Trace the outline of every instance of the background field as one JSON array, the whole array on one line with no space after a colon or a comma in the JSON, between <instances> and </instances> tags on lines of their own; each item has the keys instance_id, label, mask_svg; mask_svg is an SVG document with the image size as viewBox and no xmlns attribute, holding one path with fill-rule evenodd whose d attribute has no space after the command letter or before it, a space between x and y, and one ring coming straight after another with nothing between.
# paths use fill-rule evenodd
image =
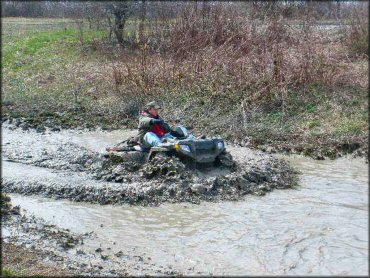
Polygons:
<instances>
[{"instance_id":1,"label":"background field","mask_svg":"<svg viewBox=\"0 0 370 278\"><path fill-rule=\"evenodd\" d=\"M145 45L138 40L138 20L128 20L125 29L126 47L118 46L105 28L89 28L87 22L79 23L73 19L29 18L2 18L3 117L23 117L34 127L42 125L70 127L78 126L112 128L136 127L139 113L143 105L150 100L157 99L164 104L163 116L170 122L179 121L197 133L218 134L228 139L255 146L270 145L282 150L295 148L309 154L320 147L326 150L328 156L334 156L338 145L352 143L366 144L368 129L368 55L356 54L347 42L348 28L340 28L336 22L316 22L308 29L298 20L267 22L253 30L243 23L237 26L244 29L245 35L239 34L234 27L227 25L220 19L210 25L210 32L201 32L195 17L187 21L183 18L162 22L146 21L145 33L148 39ZM222 36L215 38L216 22L220 22Z\"/></svg>"}]
</instances>

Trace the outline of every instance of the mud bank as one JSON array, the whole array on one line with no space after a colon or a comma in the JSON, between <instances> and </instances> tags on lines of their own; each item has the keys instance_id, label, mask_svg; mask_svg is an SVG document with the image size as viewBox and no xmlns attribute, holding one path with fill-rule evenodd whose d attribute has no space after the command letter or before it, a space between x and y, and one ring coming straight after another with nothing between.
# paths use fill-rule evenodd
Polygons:
<instances>
[{"instance_id":1,"label":"mud bank","mask_svg":"<svg viewBox=\"0 0 370 278\"><path fill-rule=\"evenodd\" d=\"M38 275L51 277L52 276L57 276L64 277L73 275L77 275L68 270L63 270L63 267L55 263L47 262L43 262L44 252L39 250L31 250L21 246L6 242L2 241L1 243L2 249L2 265L3 275L5 278L4 272L9 275L16 276L31 276Z\"/></svg>"},{"instance_id":2,"label":"mud bank","mask_svg":"<svg viewBox=\"0 0 370 278\"><path fill-rule=\"evenodd\" d=\"M317 160L334 159L348 155L355 157L368 157L368 141L367 134L360 136L349 136L335 137L328 135L307 136L296 134L277 134L273 136L263 136L255 132L248 135L235 131L226 133L220 129L201 122L198 127L188 126L196 133L210 135L214 134L215 130L231 143L241 147L246 147L255 149L270 154L276 153L289 154L298 154L310 157ZM4 115L2 120L4 124L9 124L24 130L35 130L41 133L50 130L57 132L66 128L70 128L95 130L97 126L101 126L106 130L116 130L119 128L136 128L138 120L134 118L124 119L120 122L109 123L107 119L102 120L100 115L85 115L85 118L71 113L42 113L34 118L27 118L13 117L8 114ZM183 114L185 121L192 122L192 119ZM86 119L94 119L95 124L91 126L91 121ZM74 119L71 125L67 119ZM167 117L171 117L171 113L167 112ZM176 111L171 111L176 114Z\"/></svg>"},{"instance_id":3,"label":"mud bank","mask_svg":"<svg viewBox=\"0 0 370 278\"><path fill-rule=\"evenodd\" d=\"M94 275L102 276L111 275L125 276L131 273L139 274L144 273L149 269L159 274L176 274L176 272L166 269L162 266L157 266L151 263L147 256L134 250L128 251L119 251L112 255L106 255L103 249L109 250L115 246L116 242L105 242L103 248L90 248L96 239L96 235L94 231L82 233L77 233L50 223L31 214L27 214L25 210L18 207L18 213L9 215L2 219L2 228L3 232L2 239L3 250L2 257L2 262L4 267L13 271L17 275L31 275L35 274L58 275L62 276L69 275ZM18 252L22 252L22 257L20 257ZM86 247L85 241L88 242Z\"/></svg>"},{"instance_id":4,"label":"mud bank","mask_svg":"<svg viewBox=\"0 0 370 278\"><path fill-rule=\"evenodd\" d=\"M54 225L47 224L43 219L34 217L26 217L23 210L18 206L12 208L10 197L6 196L2 196L2 213L1 217L2 229L2 263L4 267L16 272L17 275L28 275L34 273L46 272L46 274L55 273L55 269L61 275L72 274L74 269L80 268L80 265L71 265L67 268L60 263L65 259L56 253L66 251L79 245L83 244L83 239L90 235L89 234L79 235L71 232L67 229L60 229ZM18 251L22 252L23 256L19 257Z\"/></svg>"},{"instance_id":5,"label":"mud bank","mask_svg":"<svg viewBox=\"0 0 370 278\"><path fill-rule=\"evenodd\" d=\"M49 225L45 223L42 219L38 219L34 217L26 217L23 213L22 209L18 206L14 207L8 205L10 208L8 214L2 214L2 222L5 226L9 227L16 226L20 229L18 233L25 233L34 234L40 236L43 240L53 242L54 248L59 248L63 250L66 250L76 246L76 245L83 244L83 236L70 233L70 230L62 230L58 229L55 225ZM35 250L35 243L31 240L23 243L28 247ZM6 200L10 203L10 197L6 196ZM5 237L7 235L5 232ZM88 234L83 235L87 236Z\"/></svg>"},{"instance_id":6,"label":"mud bank","mask_svg":"<svg viewBox=\"0 0 370 278\"><path fill-rule=\"evenodd\" d=\"M368 140L367 136L352 138L349 137L345 138L332 138L329 136L318 136L315 138L302 138L294 136L287 136L281 143L277 140L268 144L259 144L257 140L252 140L251 144L255 148L267 153L298 154L310 157L317 160L334 159L349 155L353 158L360 157L365 157L368 164Z\"/></svg>"},{"instance_id":7,"label":"mud bank","mask_svg":"<svg viewBox=\"0 0 370 278\"><path fill-rule=\"evenodd\" d=\"M84 201L102 204L109 204L124 203L146 205L155 205L165 202L187 202L198 203L203 200L209 201L226 200L237 200L248 194L262 195L276 188L281 189L294 187L297 182L297 173L284 161L263 153L244 148L243 152L235 147L231 153L235 158L235 163L232 167L208 168L190 168L186 166L177 158L159 158L155 161L143 164L105 158L102 149L106 146L118 143L105 139L98 140L99 136L110 133L102 131L91 132L70 130L57 132L46 130L41 133L33 130L24 130L13 125L3 125L3 191L25 194L39 194L49 197L64 198L76 201ZM132 131L128 130L116 135L120 141L132 135ZM97 142L93 147L87 145L80 137Z\"/></svg>"}]
</instances>

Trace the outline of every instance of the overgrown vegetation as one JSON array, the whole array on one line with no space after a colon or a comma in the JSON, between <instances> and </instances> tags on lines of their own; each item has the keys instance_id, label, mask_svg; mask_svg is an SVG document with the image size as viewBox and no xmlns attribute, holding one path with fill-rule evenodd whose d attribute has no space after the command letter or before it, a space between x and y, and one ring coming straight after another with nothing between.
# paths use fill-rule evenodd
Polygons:
<instances>
[{"instance_id":1,"label":"overgrown vegetation","mask_svg":"<svg viewBox=\"0 0 370 278\"><path fill-rule=\"evenodd\" d=\"M9 35L3 43L3 111L6 115L28 117L35 126L49 121L64 126L74 126L135 127L138 114L143 104L149 100L157 99L163 102L165 108L163 114L170 122L181 118L181 123L203 133L220 134L228 139L250 141L255 145L289 142L298 144L308 140L312 146L324 136L341 141L355 140L365 142L368 129L368 110L367 103L368 41L367 14L354 10L342 21L331 19L330 25L326 24L308 8L300 13L299 19L291 18L292 10L260 10L258 5L249 13L221 3L200 7L190 4L186 5L174 16L159 15L155 17L128 20L125 25L122 44L116 45L111 29L90 19L81 25L72 19L59 30L26 32L24 36L13 39ZM12 22L5 19L3 32L9 30Z\"/></svg>"},{"instance_id":2,"label":"overgrown vegetation","mask_svg":"<svg viewBox=\"0 0 370 278\"><path fill-rule=\"evenodd\" d=\"M362 54L369 55L369 47L368 43L369 39L368 22L368 9L361 9L355 8L352 12L350 17L348 19L348 29L346 35L346 42L349 49L349 53L352 55L357 55Z\"/></svg>"}]
</instances>

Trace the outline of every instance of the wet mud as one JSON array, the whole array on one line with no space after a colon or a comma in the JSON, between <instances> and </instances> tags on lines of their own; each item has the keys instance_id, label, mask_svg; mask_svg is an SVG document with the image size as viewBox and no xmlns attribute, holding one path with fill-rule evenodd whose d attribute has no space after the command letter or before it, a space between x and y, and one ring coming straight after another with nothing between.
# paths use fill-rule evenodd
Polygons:
<instances>
[{"instance_id":1,"label":"wet mud","mask_svg":"<svg viewBox=\"0 0 370 278\"><path fill-rule=\"evenodd\" d=\"M365 157L368 164L368 136L365 134L358 136L343 136L339 137L328 134L323 134L315 136L306 136L294 134L280 134L273 136L275 138L262 138L258 135L242 135L234 133L232 134L226 133L224 137L237 146L252 148L270 154L278 153L287 154L298 154L310 157L317 160L334 159L341 157L350 155L354 158L359 157ZM91 125L84 117L80 118L68 113L46 113L42 113L37 116L26 118L17 116L13 117L6 113L2 119L3 123L12 125L12 128L19 128L25 131L34 130L40 133L44 133L48 130L58 132L66 128L87 129L92 130L94 125ZM137 124L137 119L132 118L124 119L118 123L112 123L106 119L99 125L105 126L105 129L110 130L122 127L135 127ZM191 128L202 134L212 134L213 131L209 129L208 125ZM61 116L65 118L71 117L74 118L75 123L71 125L58 119ZM87 119L92 118L100 118L101 115L86 115Z\"/></svg>"},{"instance_id":2,"label":"wet mud","mask_svg":"<svg viewBox=\"0 0 370 278\"><path fill-rule=\"evenodd\" d=\"M18 215L20 214L20 210L19 206L12 206L10 197L2 193L1 192L0 209L1 215L0 213L1 220L7 220L12 215Z\"/></svg>"},{"instance_id":3,"label":"wet mud","mask_svg":"<svg viewBox=\"0 0 370 278\"><path fill-rule=\"evenodd\" d=\"M368 274L368 171L364 159L345 159L317 161L299 156L285 157L301 171L299 185L295 190L275 190L263 197L246 194L244 201L206 202L196 205L187 203L165 204L153 207L122 205L107 205L101 206L83 202L76 202L16 194L10 194L12 205L21 207L21 214L30 218L34 215L45 220L48 225L56 225L63 231L70 230L71 234L83 237L83 244L77 244L70 248L64 249L53 241L40 241L31 233L18 233L23 229L15 225L3 227L4 240L14 243L29 242L29 238L33 237L39 252L53 252L61 264L61 269L69 270L69 266L76 267L79 262L78 274L99 275L114 275L123 276L132 275L187 276L274 275L355 276ZM236 161L248 155L249 149L229 147ZM44 168L40 175L47 176L49 169ZM30 169L41 168L28 165L22 165ZM30 173L22 172L27 178ZM22 168L12 168L18 172ZM43 254L46 261L49 255ZM49 179L56 173L51 173Z\"/></svg>"},{"instance_id":4,"label":"wet mud","mask_svg":"<svg viewBox=\"0 0 370 278\"><path fill-rule=\"evenodd\" d=\"M284 161L263 153L249 150L239 155L235 152L235 162L227 165L202 167L188 165L175 157L156 157L153 161L146 163L135 160L126 160L116 156L108 156L100 149L89 147L74 138L79 135L86 135L86 131L61 131L55 132L50 129L40 132L33 130L25 130L14 125L3 124L3 191L30 195L35 194L52 197L103 204L115 204L123 203L143 205L156 205L166 202L185 202L198 203L202 201L237 200L248 194L261 195L274 189L282 189L294 187L297 183L297 172ZM121 140L130 134L123 131ZM106 145L111 142L99 142Z\"/></svg>"},{"instance_id":5,"label":"wet mud","mask_svg":"<svg viewBox=\"0 0 370 278\"><path fill-rule=\"evenodd\" d=\"M86 241L95 243L96 235L94 231L82 233L77 233L61 227L49 223L42 219L26 213L26 211L18 206L17 213L13 213L2 218L3 235L2 236L3 244L9 249L26 250L25 254L28 253L33 253L33 257L37 256L38 262L40 267L39 271L33 270L38 274L46 268L46 271L51 268L57 269L59 273L71 275L125 276L130 273L134 273L138 274L143 273L149 269L159 274L176 274L176 272L166 269L162 266L157 266L150 261L150 257L135 251L130 252L121 250L112 255L106 254L106 251L111 249L117 244L114 242L105 242L104 246L92 249L91 246L84 247ZM22 272L26 271L26 275L30 273L25 264L30 263L27 258L18 258L18 262L11 262L11 258L5 259L11 254L7 253L3 262L5 266L14 267ZM6 198L10 201L10 197Z\"/></svg>"},{"instance_id":6,"label":"wet mud","mask_svg":"<svg viewBox=\"0 0 370 278\"><path fill-rule=\"evenodd\" d=\"M341 157L350 156L353 158L360 157L364 157L368 164L368 137L364 136L355 138L332 138L329 136L322 135L317 138L312 138L298 139L293 137L284 139L284 142L272 142L268 145L264 144L258 144L258 141L251 144L257 149L267 153L294 154L298 154L310 157L317 160L336 159Z\"/></svg>"},{"instance_id":7,"label":"wet mud","mask_svg":"<svg viewBox=\"0 0 370 278\"><path fill-rule=\"evenodd\" d=\"M285 161L259 151L228 144L227 149L233 157L234 165L200 168L185 164L176 158L157 157L154 163L144 164L105 155L104 149L132 135L130 130L117 133L101 131L73 130L45 131L27 130L11 125L2 125L2 191L22 194L10 194L13 201L6 197L2 200L2 210L6 211L7 219L2 219L3 236L5 243L36 252L43 263L56 263L61 271L96 276L158 275L163 276L199 275L282 274L342 275L366 273L368 257L366 223L368 208L366 183L369 177L364 174L363 161L344 160L332 165L327 161L304 162L300 167L300 160L293 160L293 165L305 170L303 177ZM40 202L41 197L26 197L23 195L39 195L89 203L49 199ZM300 178L298 190L278 190L263 197L258 196L275 189L294 187ZM108 204L122 204L122 206L97 206L88 203ZM247 200L243 202L217 202L221 200L243 200Z\"/></svg>"}]
</instances>

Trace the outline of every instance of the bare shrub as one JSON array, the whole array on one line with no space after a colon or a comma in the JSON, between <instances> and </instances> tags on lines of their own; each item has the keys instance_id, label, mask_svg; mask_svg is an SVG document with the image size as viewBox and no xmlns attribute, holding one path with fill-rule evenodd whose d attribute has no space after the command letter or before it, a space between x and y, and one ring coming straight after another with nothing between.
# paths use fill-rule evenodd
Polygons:
<instances>
[{"instance_id":1,"label":"bare shrub","mask_svg":"<svg viewBox=\"0 0 370 278\"><path fill-rule=\"evenodd\" d=\"M346 40L346 44L349 49L351 55L360 55L364 54L369 55L369 49L368 42L369 38L368 21L368 3L363 3L366 7L359 7L355 6L352 10L349 17L347 21L348 24L345 30L346 32L345 36Z\"/></svg>"},{"instance_id":2,"label":"bare shrub","mask_svg":"<svg viewBox=\"0 0 370 278\"><path fill-rule=\"evenodd\" d=\"M247 99L257 104L267 103L274 99L281 99L283 104L290 93L299 91L302 96L308 93L311 85L319 84L323 86L332 87L352 78L347 72L348 67L337 60L341 59L339 52L327 38L325 34L316 30L314 17L309 13L302 17L301 22L285 20L278 12L262 19L248 18L239 14L237 10L226 8L218 4L206 9L195 9L193 5L186 6L176 18L171 20L165 18L158 23L146 26L145 37L137 50L120 50L121 54L112 70L113 81L115 85L114 91L123 97L132 96L151 98L163 94L169 94L176 98L180 92L197 92L211 96L225 96L238 104Z\"/></svg>"}]
</instances>

